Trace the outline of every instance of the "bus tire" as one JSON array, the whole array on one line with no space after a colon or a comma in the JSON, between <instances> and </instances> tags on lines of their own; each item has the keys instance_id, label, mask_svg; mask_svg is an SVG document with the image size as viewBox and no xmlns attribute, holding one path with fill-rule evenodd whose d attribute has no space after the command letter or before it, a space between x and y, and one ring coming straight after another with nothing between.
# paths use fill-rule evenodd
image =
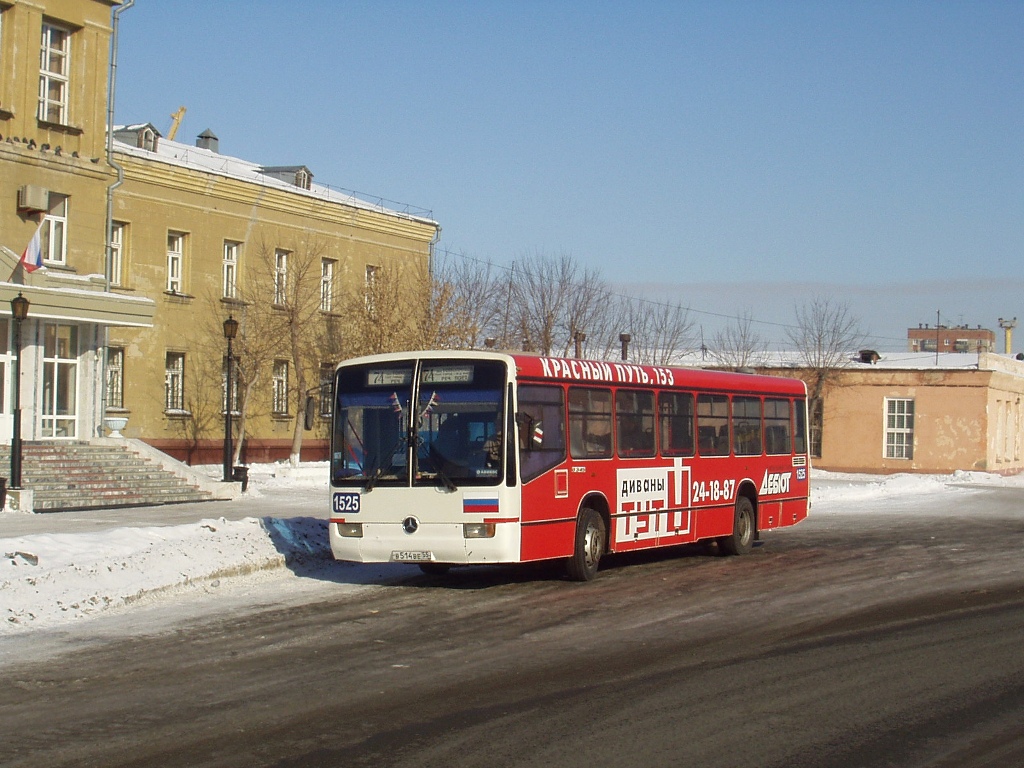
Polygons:
<instances>
[{"instance_id":1,"label":"bus tire","mask_svg":"<svg viewBox=\"0 0 1024 768\"><path fill-rule=\"evenodd\" d=\"M753 504L747 496L739 496L735 503L733 533L718 540L720 550L727 555L743 555L751 552L755 536L755 521Z\"/></svg>"},{"instance_id":2,"label":"bus tire","mask_svg":"<svg viewBox=\"0 0 1024 768\"><path fill-rule=\"evenodd\" d=\"M607 539L607 529L603 518L595 509L585 508L580 512L577 522L573 555L568 559L567 566L568 576L575 581L589 581L595 578L601 558L605 550Z\"/></svg>"}]
</instances>

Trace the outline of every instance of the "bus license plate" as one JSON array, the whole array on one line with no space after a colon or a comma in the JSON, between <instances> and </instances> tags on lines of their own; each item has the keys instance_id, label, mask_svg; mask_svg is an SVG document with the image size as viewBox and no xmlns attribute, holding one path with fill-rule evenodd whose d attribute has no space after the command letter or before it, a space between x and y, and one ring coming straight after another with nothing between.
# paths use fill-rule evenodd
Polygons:
<instances>
[{"instance_id":1,"label":"bus license plate","mask_svg":"<svg viewBox=\"0 0 1024 768\"><path fill-rule=\"evenodd\" d=\"M417 562L432 561L432 553L428 551L393 551L391 554L391 562Z\"/></svg>"}]
</instances>

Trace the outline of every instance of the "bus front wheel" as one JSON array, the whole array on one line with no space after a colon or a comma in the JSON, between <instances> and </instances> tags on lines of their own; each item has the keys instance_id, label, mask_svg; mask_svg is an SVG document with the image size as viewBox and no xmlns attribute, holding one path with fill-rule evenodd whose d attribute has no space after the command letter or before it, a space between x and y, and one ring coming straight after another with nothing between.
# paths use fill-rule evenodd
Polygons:
<instances>
[{"instance_id":1,"label":"bus front wheel","mask_svg":"<svg viewBox=\"0 0 1024 768\"><path fill-rule=\"evenodd\" d=\"M568 574L571 579L577 581L590 581L596 576L600 560L605 550L607 535L604 519L596 510L589 508L583 508L578 518L573 555L569 559L567 565Z\"/></svg>"},{"instance_id":2,"label":"bus front wheel","mask_svg":"<svg viewBox=\"0 0 1024 768\"><path fill-rule=\"evenodd\" d=\"M739 496L735 506L733 531L731 535L723 537L718 540L720 550L726 555L741 555L751 553L755 536L755 528L754 509L751 500L745 496Z\"/></svg>"}]
</instances>

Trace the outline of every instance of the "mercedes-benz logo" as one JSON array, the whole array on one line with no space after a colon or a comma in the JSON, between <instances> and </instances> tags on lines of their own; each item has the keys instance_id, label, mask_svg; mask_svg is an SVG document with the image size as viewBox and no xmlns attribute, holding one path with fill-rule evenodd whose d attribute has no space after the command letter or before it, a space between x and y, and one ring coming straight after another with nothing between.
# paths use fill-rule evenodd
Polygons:
<instances>
[{"instance_id":1,"label":"mercedes-benz logo","mask_svg":"<svg viewBox=\"0 0 1024 768\"><path fill-rule=\"evenodd\" d=\"M402 524L404 531L408 534L413 534L418 530L419 522L415 517L410 516L403 520Z\"/></svg>"}]
</instances>

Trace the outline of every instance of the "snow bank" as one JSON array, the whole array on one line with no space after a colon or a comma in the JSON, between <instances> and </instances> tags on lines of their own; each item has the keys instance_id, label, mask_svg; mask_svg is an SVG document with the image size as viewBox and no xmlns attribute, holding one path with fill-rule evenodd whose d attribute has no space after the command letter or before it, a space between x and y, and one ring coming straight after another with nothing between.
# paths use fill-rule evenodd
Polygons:
<instances>
[{"instance_id":1,"label":"snow bank","mask_svg":"<svg viewBox=\"0 0 1024 768\"><path fill-rule=\"evenodd\" d=\"M46 534L0 539L0 634L32 627L44 628L127 606L163 593L176 594L207 582L305 562L330 560L325 521L310 518L225 520L221 517L178 526L131 528L72 534Z\"/></svg>"}]
</instances>

